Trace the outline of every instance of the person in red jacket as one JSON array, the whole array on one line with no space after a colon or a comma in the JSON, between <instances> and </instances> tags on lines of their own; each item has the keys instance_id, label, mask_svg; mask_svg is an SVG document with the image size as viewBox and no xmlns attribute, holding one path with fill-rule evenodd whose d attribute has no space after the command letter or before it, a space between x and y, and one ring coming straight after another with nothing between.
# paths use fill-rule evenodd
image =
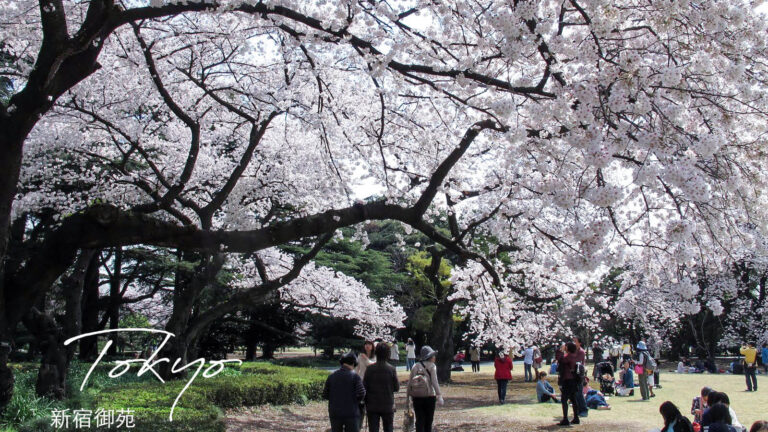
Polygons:
<instances>
[{"instance_id":1,"label":"person in red jacket","mask_svg":"<svg viewBox=\"0 0 768 432\"><path fill-rule=\"evenodd\" d=\"M497 356L494 361L495 372L494 377L497 382L497 388L499 401L500 405L505 403L506 394L508 382L512 379L511 373L513 366L512 359L502 349Z\"/></svg>"}]
</instances>

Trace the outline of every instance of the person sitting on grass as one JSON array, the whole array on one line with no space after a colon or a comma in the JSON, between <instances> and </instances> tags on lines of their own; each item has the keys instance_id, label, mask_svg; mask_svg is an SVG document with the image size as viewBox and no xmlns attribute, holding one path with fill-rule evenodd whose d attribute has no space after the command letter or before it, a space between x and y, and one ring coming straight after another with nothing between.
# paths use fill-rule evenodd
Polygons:
<instances>
[{"instance_id":1,"label":"person sitting on grass","mask_svg":"<svg viewBox=\"0 0 768 432\"><path fill-rule=\"evenodd\" d=\"M634 396L634 374L629 361L624 361L621 368L621 372L619 374L619 381L616 386L616 394L619 396Z\"/></svg>"},{"instance_id":2,"label":"person sitting on grass","mask_svg":"<svg viewBox=\"0 0 768 432\"><path fill-rule=\"evenodd\" d=\"M537 399L539 403L545 403L551 401L559 403L557 396L554 392L553 388L546 379L547 375L546 371L541 371L538 375L538 379L536 391L537 391Z\"/></svg>"},{"instance_id":3,"label":"person sitting on grass","mask_svg":"<svg viewBox=\"0 0 768 432\"><path fill-rule=\"evenodd\" d=\"M587 406L587 407L591 409L606 410L610 410L611 408L607 402L603 393L590 387L589 382L590 381L588 377L584 377L583 388L583 392Z\"/></svg>"},{"instance_id":4,"label":"person sitting on grass","mask_svg":"<svg viewBox=\"0 0 768 432\"><path fill-rule=\"evenodd\" d=\"M737 428L733 426L728 406L722 403L718 402L711 406L707 413L712 422L708 426L708 432L741 432L743 428Z\"/></svg>"},{"instance_id":5,"label":"person sitting on grass","mask_svg":"<svg viewBox=\"0 0 768 432\"><path fill-rule=\"evenodd\" d=\"M714 391L711 387L705 385L700 392L700 396L693 398L691 409L691 414L694 415L694 422L701 423L702 419L702 414L707 407L707 399L709 394Z\"/></svg>"},{"instance_id":6,"label":"person sitting on grass","mask_svg":"<svg viewBox=\"0 0 768 432\"><path fill-rule=\"evenodd\" d=\"M687 417L683 416L677 407L671 401L667 401L662 404L661 405L659 410L664 420L664 425L660 432L693 432L693 426Z\"/></svg>"}]
</instances>

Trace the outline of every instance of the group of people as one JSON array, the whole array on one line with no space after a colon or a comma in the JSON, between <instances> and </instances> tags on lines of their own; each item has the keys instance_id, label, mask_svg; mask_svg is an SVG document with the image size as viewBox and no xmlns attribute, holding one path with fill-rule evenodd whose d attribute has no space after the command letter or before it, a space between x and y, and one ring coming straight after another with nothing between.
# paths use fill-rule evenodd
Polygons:
<instances>
[{"instance_id":1,"label":"group of people","mask_svg":"<svg viewBox=\"0 0 768 432\"><path fill-rule=\"evenodd\" d=\"M709 387L703 387L699 395L693 399L690 412L693 417L693 423L672 403L668 401L663 403L660 408L660 412L664 420L664 427L657 432L746 432L747 428L740 423L730 403L730 399L726 393L717 391ZM768 432L768 421L755 421L748 432Z\"/></svg>"},{"instance_id":2,"label":"group of people","mask_svg":"<svg viewBox=\"0 0 768 432\"><path fill-rule=\"evenodd\" d=\"M359 432L367 417L369 432L377 432L381 429L385 432L394 431L395 393L401 389L395 367L386 360L391 359L391 350L389 345L383 342L377 343L366 341L363 348L363 352L358 355L350 352L343 355L340 360L341 367L328 377L324 387L323 398L328 400L328 408L332 432ZM406 344L407 364L410 374L406 392L408 405L405 416L406 422L413 421L416 432L431 432L436 405L444 403L437 377L437 369L435 363L437 352L428 346L422 346L418 360L410 355L409 345L413 346L413 340ZM415 355L415 347L411 350ZM407 361L412 358L413 362Z\"/></svg>"},{"instance_id":3,"label":"group of people","mask_svg":"<svg viewBox=\"0 0 768 432\"><path fill-rule=\"evenodd\" d=\"M587 376L586 353L579 337L574 337L557 350L552 369L558 373L559 396L547 378L548 373L540 369L543 361L540 349L532 344L522 352L526 382L533 382L535 376L537 400L542 403L551 402L561 403L563 416L558 425L579 424L588 414L588 409L610 409L605 393L620 396L633 396L636 383L643 401L655 397L654 387L658 388L658 364L643 340L634 347L623 345L619 348L612 347L605 360L604 351L595 344L592 348L594 361L593 378L600 383L599 390L590 387L590 380ZM369 432L392 432L394 428L395 394L400 388L395 367L387 361L396 359L387 343L366 341L361 354L347 353L340 358L341 367L327 378L323 395L329 402L329 414L332 432L359 432L367 417ZM411 338L406 344L406 367L410 374L406 390L407 406L404 421L418 432L431 432L436 406L444 403L437 376L436 357L438 352L427 346L422 346L417 358L415 344ZM738 421L727 394L705 387L692 403L691 413L694 417L692 422L670 401L665 402L659 407L665 425L659 432L746 432L746 428ZM497 384L497 395L500 405L506 402L508 382L512 379L513 360L507 351L501 349L494 359L494 378ZM748 391L757 391L756 371L758 354L753 344L748 344L741 348ZM479 350L474 346L470 351L473 372L479 372ZM768 422L756 422L749 432L768 432ZM620 357L621 365L618 380L614 378L612 365L619 362ZM569 408L573 406L573 416L569 419ZM763 356L768 349L764 347Z\"/></svg>"}]
</instances>

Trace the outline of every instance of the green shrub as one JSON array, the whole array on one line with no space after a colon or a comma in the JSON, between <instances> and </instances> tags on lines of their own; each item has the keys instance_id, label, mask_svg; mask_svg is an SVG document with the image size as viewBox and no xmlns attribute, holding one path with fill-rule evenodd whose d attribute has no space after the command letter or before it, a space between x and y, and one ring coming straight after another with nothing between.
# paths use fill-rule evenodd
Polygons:
<instances>
[{"instance_id":1,"label":"green shrub","mask_svg":"<svg viewBox=\"0 0 768 432\"><path fill-rule=\"evenodd\" d=\"M221 432L225 430L221 409L269 404L305 403L309 400L320 399L327 372L318 370L290 368L259 362L229 367L216 377L207 379L200 375L182 395L174 411L173 421L169 422L169 415L175 399L187 383L186 378L165 383L153 382L129 382L122 385L101 385L95 371L90 379L95 381L82 394L67 401L67 407L76 408L113 410L132 409L137 431L172 431ZM50 409L47 418L28 421L19 431L50 431Z\"/></svg>"}]
</instances>

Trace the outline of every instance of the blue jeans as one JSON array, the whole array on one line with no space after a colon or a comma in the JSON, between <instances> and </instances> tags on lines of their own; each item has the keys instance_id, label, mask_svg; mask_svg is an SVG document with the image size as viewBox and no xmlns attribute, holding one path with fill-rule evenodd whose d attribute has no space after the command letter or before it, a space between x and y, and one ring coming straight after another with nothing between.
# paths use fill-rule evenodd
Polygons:
<instances>
[{"instance_id":1,"label":"blue jeans","mask_svg":"<svg viewBox=\"0 0 768 432\"><path fill-rule=\"evenodd\" d=\"M524 363L525 381L525 382L529 382L533 381L532 366L532 364Z\"/></svg>"},{"instance_id":2,"label":"blue jeans","mask_svg":"<svg viewBox=\"0 0 768 432\"><path fill-rule=\"evenodd\" d=\"M510 380L507 380L497 379L497 387L498 397L500 402L504 402L506 397L507 388L508 382Z\"/></svg>"},{"instance_id":3,"label":"blue jeans","mask_svg":"<svg viewBox=\"0 0 768 432\"><path fill-rule=\"evenodd\" d=\"M745 367L744 372L746 380L747 388L750 391L757 391L757 384L756 373L757 367Z\"/></svg>"},{"instance_id":4,"label":"blue jeans","mask_svg":"<svg viewBox=\"0 0 768 432\"><path fill-rule=\"evenodd\" d=\"M415 358L407 358L406 363L406 370L409 371L412 369L415 364L416 360Z\"/></svg>"},{"instance_id":5,"label":"blue jeans","mask_svg":"<svg viewBox=\"0 0 768 432\"><path fill-rule=\"evenodd\" d=\"M586 417L588 413L588 409L585 398L583 392L583 384L581 379L577 379L577 387L575 397L575 401L578 406L578 412L575 405L574 409L580 417Z\"/></svg>"}]
</instances>

